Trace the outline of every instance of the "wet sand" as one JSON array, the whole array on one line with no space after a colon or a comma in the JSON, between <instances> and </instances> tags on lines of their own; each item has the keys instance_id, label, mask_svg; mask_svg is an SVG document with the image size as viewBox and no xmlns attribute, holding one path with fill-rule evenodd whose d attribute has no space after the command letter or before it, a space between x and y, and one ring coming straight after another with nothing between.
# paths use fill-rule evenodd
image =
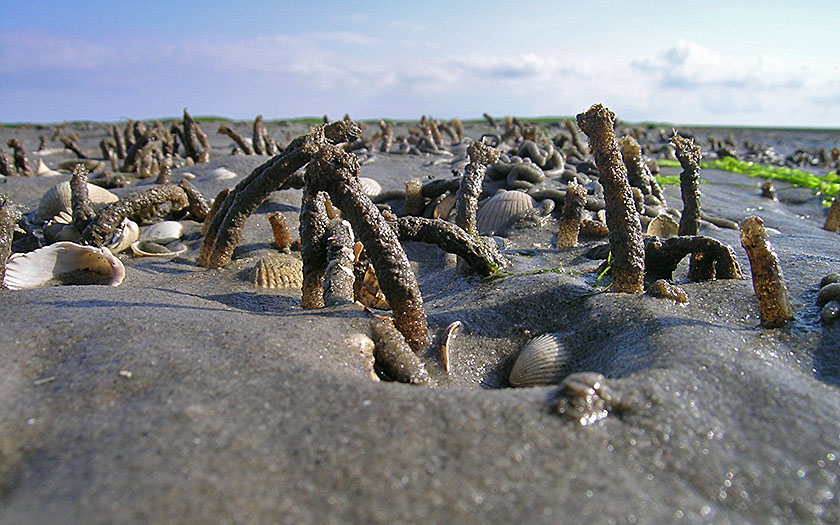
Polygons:
<instances>
[{"instance_id":1,"label":"wet sand","mask_svg":"<svg viewBox=\"0 0 840 525\"><path fill-rule=\"evenodd\" d=\"M825 211L810 192L778 184L780 203L760 198L760 181L720 171L703 170L702 203L705 212L737 221L755 213L763 218L780 257L795 318L786 329L761 329L747 258L736 231L705 224L700 232L733 246L745 279L688 282L684 260L673 278L690 296L687 306L654 297L595 292L598 262L583 255L602 240L586 240L578 248L555 250L557 220L551 217L542 228L513 229L508 238L509 277L490 280L456 273L454 259L433 246L409 243L405 247L419 280L433 336L457 319L465 323L452 348L452 371L447 376L432 357L426 361L438 389L369 380L362 357L345 343L346 334L369 333L369 317L355 305L303 311L298 291L258 289L246 276L258 256L271 252L268 212L281 211L296 232L301 191L275 192L250 218L230 266L208 271L194 264L201 242L198 222L187 225L188 252L174 259L123 257L128 276L120 287L66 286L0 292L0 523L180 522L612 522L832 522L839 521L840 419L840 326L822 326L815 300L821 276L840 269L838 236L821 229ZM572 357L570 372L599 371L623 400L622 410L586 427L554 413L557 386L512 389L505 380L520 347L533 336L559 332ZM227 155L233 142L202 122L214 148L211 163L174 170L176 183L185 170L208 199L238 180L213 180L211 170L224 166L243 177L269 157ZM361 175L377 179L385 189L399 189L411 177L450 177L451 165L428 165L436 157L387 154L362 167ZM5 178L0 187L14 202L34 209L42 193L64 177ZM0 127L1 143L18 136L31 153L44 130ZM92 154L106 127L94 124L77 129ZM114 191L124 196L153 183L148 179ZM669 205L681 208L678 186L665 190ZM466 132L475 138L486 130L477 125ZM293 137L305 131L302 125L288 126ZM70 156L45 156L48 165Z\"/></svg>"}]
</instances>

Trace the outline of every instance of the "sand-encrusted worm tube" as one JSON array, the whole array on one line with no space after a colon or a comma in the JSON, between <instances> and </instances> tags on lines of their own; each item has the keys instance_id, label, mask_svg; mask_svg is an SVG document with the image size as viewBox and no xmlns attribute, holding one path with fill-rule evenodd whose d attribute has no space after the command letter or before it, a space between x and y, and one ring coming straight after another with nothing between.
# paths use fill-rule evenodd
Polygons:
<instances>
[{"instance_id":1,"label":"sand-encrusted worm tube","mask_svg":"<svg viewBox=\"0 0 840 525\"><path fill-rule=\"evenodd\" d=\"M770 242L761 218L757 216L751 216L744 219L740 225L740 231L741 243L747 253L750 263L754 290L759 303L760 310L761 326L770 328L782 326L793 318L792 309L788 299L787 290L785 286L779 259Z\"/></svg>"},{"instance_id":2,"label":"sand-encrusted worm tube","mask_svg":"<svg viewBox=\"0 0 840 525\"><path fill-rule=\"evenodd\" d=\"M182 179L179 183L179 187L183 189L187 197L191 214L196 221L199 222L205 221L210 212L210 207L207 203L202 193L187 179Z\"/></svg>"},{"instance_id":3,"label":"sand-encrusted worm tube","mask_svg":"<svg viewBox=\"0 0 840 525\"><path fill-rule=\"evenodd\" d=\"M470 235L464 230L456 225L442 219L433 219L420 217L406 216L387 223L394 227L401 242L423 242L431 244L435 244L446 252L456 254L478 273L484 276L489 276L506 263L503 257L493 244L486 243L475 237Z\"/></svg>"},{"instance_id":4,"label":"sand-encrusted worm tube","mask_svg":"<svg viewBox=\"0 0 840 525\"><path fill-rule=\"evenodd\" d=\"M6 262L11 254L12 248L11 248L14 235L15 226L21 218L21 215L11 201L7 199L5 195L0 194L0 288L5 289L4 280L5 274Z\"/></svg>"},{"instance_id":5,"label":"sand-encrusted worm tube","mask_svg":"<svg viewBox=\"0 0 840 525\"><path fill-rule=\"evenodd\" d=\"M228 126L223 124L218 128L218 133L223 134L231 138L246 155L250 155L254 154L254 150L250 144L237 132Z\"/></svg>"},{"instance_id":6,"label":"sand-encrusted worm tube","mask_svg":"<svg viewBox=\"0 0 840 525\"><path fill-rule=\"evenodd\" d=\"M422 193L422 182L418 179L415 178L405 182L405 202L403 211L404 215L417 216L421 215L424 207L424 199Z\"/></svg>"},{"instance_id":7,"label":"sand-encrusted worm tube","mask_svg":"<svg viewBox=\"0 0 840 525\"><path fill-rule=\"evenodd\" d=\"M219 192L211 204L207 215L202 224L201 230L201 234L205 236L213 219L230 192L230 188L225 188Z\"/></svg>"},{"instance_id":8,"label":"sand-encrusted worm tube","mask_svg":"<svg viewBox=\"0 0 840 525\"><path fill-rule=\"evenodd\" d=\"M568 185L562 214L559 225L559 231L557 239L557 249L577 247L578 237L583 215L587 192L586 188L572 180Z\"/></svg>"},{"instance_id":9,"label":"sand-encrusted worm tube","mask_svg":"<svg viewBox=\"0 0 840 525\"><path fill-rule=\"evenodd\" d=\"M32 173L28 165L23 146L17 139L12 138L6 143L9 147L13 148L15 168L19 175L24 176L31 176Z\"/></svg>"},{"instance_id":10,"label":"sand-encrusted worm tube","mask_svg":"<svg viewBox=\"0 0 840 525\"><path fill-rule=\"evenodd\" d=\"M269 214L268 217L269 223L271 227L275 246L277 248L285 253L289 253L292 242L292 237L286 220L282 213L278 211L276 211Z\"/></svg>"},{"instance_id":11,"label":"sand-encrusted worm tube","mask_svg":"<svg viewBox=\"0 0 840 525\"><path fill-rule=\"evenodd\" d=\"M83 231L95 216L89 196L88 187L88 169L81 163L75 166L71 178L69 182L71 191L71 205L73 224L78 231Z\"/></svg>"},{"instance_id":12,"label":"sand-encrusted worm tube","mask_svg":"<svg viewBox=\"0 0 840 525\"><path fill-rule=\"evenodd\" d=\"M111 133L114 139L115 149L116 154L119 159L124 159L126 155L126 146L125 139L116 126L111 126Z\"/></svg>"},{"instance_id":13,"label":"sand-encrusted worm tube","mask_svg":"<svg viewBox=\"0 0 840 525\"><path fill-rule=\"evenodd\" d=\"M406 343L399 331L395 329L394 323L389 319L375 319L371 319L371 328L375 345L374 349L375 369L380 370L383 375L392 380L412 384L430 386L433 382L421 360Z\"/></svg>"},{"instance_id":14,"label":"sand-encrusted worm tube","mask_svg":"<svg viewBox=\"0 0 840 525\"><path fill-rule=\"evenodd\" d=\"M683 208L678 231L678 235L697 235L699 231L700 217L700 198L699 181L701 150L700 146L695 144L693 139L687 139L675 134L671 141L676 150L676 155L683 169L680 175L680 186L683 203Z\"/></svg>"},{"instance_id":15,"label":"sand-encrusted worm tube","mask_svg":"<svg viewBox=\"0 0 840 525\"><path fill-rule=\"evenodd\" d=\"M330 223L325 234L325 242L327 254L327 263L324 275L323 294L325 306L329 306L352 303L354 299L354 287L355 277L353 272L354 258L353 246L354 242L353 232L349 222L341 219L334 219Z\"/></svg>"},{"instance_id":16,"label":"sand-encrusted worm tube","mask_svg":"<svg viewBox=\"0 0 840 525\"><path fill-rule=\"evenodd\" d=\"M306 191L326 190L334 203L343 213L362 242L375 270L380 286L393 310L395 326L403 335L411 348L417 352L429 345L429 336L424 307L417 282L395 231L382 216L377 207L364 192L358 177L360 167L357 157L338 147L324 143L306 168Z\"/></svg>"},{"instance_id":17,"label":"sand-encrusted worm tube","mask_svg":"<svg viewBox=\"0 0 840 525\"><path fill-rule=\"evenodd\" d=\"M253 126L252 139L253 150L255 154L261 155L266 153L265 129L264 128L262 115L258 114L255 118Z\"/></svg>"},{"instance_id":18,"label":"sand-encrusted worm tube","mask_svg":"<svg viewBox=\"0 0 840 525\"><path fill-rule=\"evenodd\" d=\"M171 185L163 185L153 187L147 190L130 195L103 208L96 217L85 229L82 233L81 243L102 247L125 218L133 216L147 209L160 204L169 203L174 211L188 206L188 199L184 190L177 186Z\"/></svg>"},{"instance_id":19,"label":"sand-encrusted worm tube","mask_svg":"<svg viewBox=\"0 0 840 525\"><path fill-rule=\"evenodd\" d=\"M14 165L10 160L6 154L0 149L0 175L7 176L7 177L18 176L17 170L15 169Z\"/></svg>"},{"instance_id":20,"label":"sand-encrusted worm tube","mask_svg":"<svg viewBox=\"0 0 840 525\"><path fill-rule=\"evenodd\" d=\"M688 254L692 254L692 259L688 277L696 281L718 279L739 279L743 277L741 270L731 247L713 238L702 236L686 236L663 239L654 236L645 238L645 267L648 280L671 279L680 261Z\"/></svg>"},{"instance_id":21,"label":"sand-encrusted worm tube","mask_svg":"<svg viewBox=\"0 0 840 525\"><path fill-rule=\"evenodd\" d=\"M613 288L616 292L636 294L644 293L644 246L640 220L627 177L626 171L615 136L614 126L615 114L598 103L577 116L577 124L588 137L603 188L606 207L606 215L612 258Z\"/></svg>"},{"instance_id":22,"label":"sand-encrusted worm tube","mask_svg":"<svg viewBox=\"0 0 840 525\"><path fill-rule=\"evenodd\" d=\"M827 213L823 229L831 232L836 232L840 226L840 193L835 197Z\"/></svg>"},{"instance_id":23,"label":"sand-encrusted worm tube","mask_svg":"<svg viewBox=\"0 0 840 525\"><path fill-rule=\"evenodd\" d=\"M479 142L473 142L467 150L470 161L467 165L456 195L456 224L470 235L477 235L476 216L477 216L478 200L482 191L483 180L487 167L497 162L501 151Z\"/></svg>"},{"instance_id":24,"label":"sand-encrusted worm tube","mask_svg":"<svg viewBox=\"0 0 840 525\"><path fill-rule=\"evenodd\" d=\"M312 128L308 134L297 138L281 153L259 166L233 189L221 204L207 230L198 260L199 266L214 268L221 267L229 263L248 216L274 191L291 187L292 181L298 181L292 176L296 171L307 163L320 145L327 142L338 143L345 142L360 135L361 131L355 123L341 120L328 124Z\"/></svg>"},{"instance_id":25,"label":"sand-encrusted worm tube","mask_svg":"<svg viewBox=\"0 0 840 525\"><path fill-rule=\"evenodd\" d=\"M308 187L305 188L301 206L300 219L301 256L303 264L302 299L301 303L303 308L320 308L324 306L324 299L322 282L327 265L326 240L326 233L330 220L327 215L325 205L326 193Z\"/></svg>"}]
</instances>

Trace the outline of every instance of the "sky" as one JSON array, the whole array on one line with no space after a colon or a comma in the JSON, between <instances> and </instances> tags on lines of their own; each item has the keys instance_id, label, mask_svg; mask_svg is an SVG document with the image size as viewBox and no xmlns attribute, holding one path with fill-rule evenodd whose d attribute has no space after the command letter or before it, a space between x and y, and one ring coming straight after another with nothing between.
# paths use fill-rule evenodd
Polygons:
<instances>
[{"instance_id":1,"label":"sky","mask_svg":"<svg viewBox=\"0 0 840 525\"><path fill-rule=\"evenodd\" d=\"M277 1L223 2L218 0L129 2L90 0L84 2L0 0L0 122L108 121L178 117L186 106L193 116L214 115L251 121L258 113L269 119L300 117L419 119L422 114L442 118L480 118L484 111L495 116L572 116L600 102L626 121L721 125L840 128L840 3L835 0L802 2L761 1L649 2L564 1L490 2L422 0L409 2Z\"/></svg>"}]
</instances>

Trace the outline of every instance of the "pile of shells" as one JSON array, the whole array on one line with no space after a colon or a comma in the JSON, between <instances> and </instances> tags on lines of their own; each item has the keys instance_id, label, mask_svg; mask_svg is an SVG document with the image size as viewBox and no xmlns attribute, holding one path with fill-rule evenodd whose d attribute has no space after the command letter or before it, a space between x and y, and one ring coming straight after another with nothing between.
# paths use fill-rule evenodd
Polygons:
<instances>
[{"instance_id":1,"label":"pile of shells","mask_svg":"<svg viewBox=\"0 0 840 525\"><path fill-rule=\"evenodd\" d=\"M832 272L824 276L820 282L820 289L817 298L817 305L821 307L821 319L824 324L830 324L835 322L840 316L840 273L836 272Z\"/></svg>"}]
</instances>

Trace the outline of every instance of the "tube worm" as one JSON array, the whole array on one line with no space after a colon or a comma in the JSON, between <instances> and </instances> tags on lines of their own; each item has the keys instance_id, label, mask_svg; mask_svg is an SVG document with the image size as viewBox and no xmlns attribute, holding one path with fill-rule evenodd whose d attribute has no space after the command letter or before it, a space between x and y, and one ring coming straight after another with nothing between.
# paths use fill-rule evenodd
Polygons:
<instances>
[{"instance_id":1,"label":"tube worm","mask_svg":"<svg viewBox=\"0 0 840 525\"><path fill-rule=\"evenodd\" d=\"M760 311L761 325L768 328L782 326L793 317L792 309L788 299L787 290L785 286L779 259L770 242L761 218L757 216L751 216L744 219L740 225L740 231L741 243L747 253L750 263L754 290L759 303Z\"/></svg>"},{"instance_id":2,"label":"tube worm","mask_svg":"<svg viewBox=\"0 0 840 525\"><path fill-rule=\"evenodd\" d=\"M385 153L389 152L393 143L394 137L394 123L387 123L383 120L379 120L379 125L381 129L381 137L382 141L380 147L380 151Z\"/></svg>"},{"instance_id":3,"label":"tube worm","mask_svg":"<svg viewBox=\"0 0 840 525\"><path fill-rule=\"evenodd\" d=\"M179 187L184 190L187 197L190 213L197 222L204 222L210 212L210 207L201 193L188 179L182 179L179 183Z\"/></svg>"},{"instance_id":4,"label":"tube worm","mask_svg":"<svg viewBox=\"0 0 840 525\"><path fill-rule=\"evenodd\" d=\"M766 180L761 187L761 196L774 201L778 201L777 193L775 188L770 180Z\"/></svg>"},{"instance_id":5,"label":"tube worm","mask_svg":"<svg viewBox=\"0 0 840 525\"><path fill-rule=\"evenodd\" d=\"M111 126L111 133L114 140L115 150L116 154L119 159L124 159L126 155L126 146L124 138L120 133L116 126Z\"/></svg>"},{"instance_id":6,"label":"tube worm","mask_svg":"<svg viewBox=\"0 0 840 525\"><path fill-rule=\"evenodd\" d=\"M191 158L196 162L198 162L200 147L195 127L195 123L188 111L184 107L182 123L182 142L185 148L186 156Z\"/></svg>"},{"instance_id":7,"label":"tube worm","mask_svg":"<svg viewBox=\"0 0 840 525\"><path fill-rule=\"evenodd\" d=\"M231 138L246 155L253 155L255 152L251 145L238 133L223 123L218 129L218 133L223 134Z\"/></svg>"},{"instance_id":8,"label":"tube worm","mask_svg":"<svg viewBox=\"0 0 840 525\"><path fill-rule=\"evenodd\" d=\"M79 159L87 159L88 157L84 154L76 143L70 137L63 136L58 139L64 145L65 149L72 151Z\"/></svg>"},{"instance_id":9,"label":"tube worm","mask_svg":"<svg viewBox=\"0 0 840 525\"><path fill-rule=\"evenodd\" d=\"M403 214L405 215L418 216L422 214L424 203L424 199L422 193L422 184L420 180L415 178L405 182L406 193Z\"/></svg>"},{"instance_id":10,"label":"tube worm","mask_svg":"<svg viewBox=\"0 0 840 525\"><path fill-rule=\"evenodd\" d=\"M429 334L421 294L405 253L394 230L382 216L377 208L365 194L358 178L359 164L357 158L338 147L322 142L320 148L309 163L306 172L306 191L326 190L360 238L371 260L381 288L393 310L395 326L403 335L411 348L417 352L429 345Z\"/></svg>"},{"instance_id":11,"label":"tube worm","mask_svg":"<svg viewBox=\"0 0 840 525\"><path fill-rule=\"evenodd\" d=\"M656 181L648 165L643 159L640 146L636 139L631 136L624 136L620 141L621 152L623 161L627 169L628 177L631 186L638 187L644 195L652 195L662 203L665 203L661 188Z\"/></svg>"},{"instance_id":12,"label":"tube worm","mask_svg":"<svg viewBox=\"0 0 840 525\"><path fill-rule=\"evenodd\" d=\"M827 213L823 229L832 232L836 232L840 226L840 193L835 197Z\"/></svg>"},{"instance_id":13,"label":"tube worm","mask_svg":"<svg viewBox=\"0 0 840 525\"><path fill-rule=\"evenodd\" d=\"M285 218L281 212L277 211L269 213L268 218L272 231L274 244L276 248L285 253L289 253L292 242L292 237Z\"/></svg>"},{"instance_id":14,"label":"tube worm","mask_svg":"<svg viewBox=\"0 0 840 525\"><path fill-rule=\"evenodd\" d=\"M572 181L568 185L562 214L559 225L559 231L557 239L557 248L571 248L577 246L579 232L583 216L587 192L586 188Z\"/></svg>"},{"instance_id":15,"label":"tube worm","mask_svg":"<svg viewBox=\"0 0 840 525\"><path fill-rule=\"evenodd\" d=\"M172 185L163 185L153 187L147 190L130 195L109 205L100 211L96 218L91 221L82 233L81 243L101 247L112 234L125 218L133 216L143 211L164 203L170 203L173 210L180 209L188 205L187 195L180 187Z\"/></svg>"},{"instance_id":16,"label":"tube worm","mask_svg":"<svg viewBox=\"0 0 840 525\"><path fill-rule=\"evenodd\" d=\"M445 372L450 373L450 349L455 337L462 329L463 325L461 321L455 321L446 327L441 337L440 346L440 356Z\"/></svg>"},{"instance_id":17,"label":"tube worm","mask_svg":"<svg viewBox=\"0 0 840 525\"><path fill-rule=\"evenodd\" d=\"M460 119L456 117L450 120L450 125L454 130L457 138L456 142L460 143L463 139L463 125Z\"/></svg>"},{"instance_id":18,"label":"tube worm","mask_svg":"<svg viewBox=\"0 0 840 525\"><path fill-rule=\"evenodd\" d=\"M394 229L401 242L423 242L436 245L448 253L456 254L478 273L484 276L488 276L507 263L494 244L486 243L475 237L470 235L464 230L456 225L442 219L432 219L420 217L407 216L388 222Z\"/></svg>"},{"instance_id":19,"label":"tube worm","mask_svg":"<svg viewBox=\"0 0 840 525\"><path fill-rule=\"evenodd\" d=\"M688 297L685 291L680 287L670 283L664 279L658 279L651 284L648 291L649 294L655 297L673 299L676 303L683 304L688 303Z\"/></svg>"},{"instance_id":20,"label":"tube worm","mask_svg":"<svg viewBox=\"0 0 840 525\"><path fill-rule=\"evenodd\" d=\"M583 132L588 136L600 176L600 182L603 187L606 206L606 214L612 257L613 287L615 292L641 294L644 290L645 253L640 221L635 205L618 144L615 139L614 125L615 115L604 106L597 104L589 108L586 112L577 115L577 122Z\"/></svg>"},{"instance_id":21,"label":"tube worm","mask_svg":"<svg viewBox=\"0 0 840 525\"><path fill-rule=\"evenodd\" d=\"M467 150L470 161L466 168L456 195L456 224L470 235L477 235L476 218L479 198L481 193L484 176L488 166L497 163L501 152L496 149L479 142L473 142Z\"/></svg>"},{"instance_id":22,"label":"tube worm","mask_svg":"<svg viewBox=\"0 0 840 525\"><path fill-rule=\"evenodd\" d=\"M301 307L306 308L320 308L324 306L324 301L322 281L327 266L326 247L326 233L329 222L325 207L326 193L309 188L305 188L301 206L300 219L301 256L303 263L303 278Z\"/></svg>"},{"instance_id":23,"label":"tube worm","mask_svg":"<svg viewBox=\"0 0 840 525\"><path fill-rule=\"evenodd\" d=\"M255 118L253 126L252 142L253 152L256 154L261 155L266 153L265 130L263 124L263 116L258 114Z\"/></svg>"},{"instance_id":24,"label":"tube worm","mask_svg":"<svg viewBox=\"0 0 840 525\"><path fill-rule=\"evenodd\" d=\"M123 130L123 136L124 142L126 146L126 155L128 150L128 149L134 145L134 137L133 133L134 123L131 119L128 119L125 126Z\"/></svg>"},{"instance_id":25,"label":"tube worm","mask_svg":"<svg viewBox=\"0 0 840 525\"><path fill-rule=\"evenodd\" d=\"M406 343L401 334L395 327L395 323L388 319L373 318L371 322L371 329L375 344L374 351L375 365L386 377L395 381L419 385L432 386L432 380L419 358Z\"/></svg>"},{"instance_id":26,"label":"tube worm","mask_svg":"<svg viewBox=\"0 0 840 525\"><path fill-rule=\"evenodd\" d=\"M12 176L18 176L17 170L16 170L14 165L9 159L7 155L0 149L0 175L11 177Z\"/></svg>"},{"instance_id":27,"label":"tube worm","mask_svg":"<svg viewBox=\"0 0 840 525\"><path fill-rule=\"evenodd\" d=\"M5 274L6 262L12 251L12 243L14 235L15 227L21 217L21 215L11 201L4 195L0 193L0 288L5 288L4 280Z\"/></svg>"},{"instance_id":28,"label":"tube worm","mask_svg":"<svg viewBox=\"0 0 840 525\"><path fill-rule=\"evenodd\" d=\"M489 125L490 126L495 129L498 129L498 124L496 120L489 114L485 112L483 115Z\"/></svg>"},{"instance_id":29,"label":"tube worm","mask_svg":"<svg viewBox=\"0 0 840 525\"><path fill-rule=\"evenodd\" d=\"M205 236L211 223L221 206L228 196L230 192L230 188L225 188L219 192L211 204L208 212L201 227L201 234Z\"/></svg>"},{"instance_id":30,"label":"tube worm","mask_svg":"<svg viewBox=\"0 0 840 525\"><path fill-rule=\"evenodd\" d=\"M13 149L14 166L19 175L26 176L31 176L32 173L28 165L23 146L17 139L11 138L6 144Z\"/></svg>"},{"instance_id":31,"label":"tube worm","mask_svg":"<svg viewBox=\"0 0 840 525\"><path fill-rule=\"evenodd\" d=\"M678 264L687 254L692 254L691 266L687 277L695 281L716 279L739 279L743 277L742 273L731 247L712 238L703 236L684 236L663 239L656 237L649 237L645 239L645 264L648 280L665 279L671 279Z\"/></svg>"},{"instance_id":32,"label":"tube worm","mask_svg":"<svg viewBox=\"0 0 840 525\"><path fill-rule=\"evenodd\" d=\"M439 148L443 147L443 137L441 133L435 120L431 120L429 123L429 130L432 138L436 146Z\"/></svg>"},{"instance_id":33,"label":"tube worm","mask_svg":"<svg viewBox=\"0 0 840 525\"><path fill-rule=\"evenodd\" d=\"M217 268L229 263L247 218L273 191L280 190L291 187L299 181L293 176L296 171L307 163L319 146L327 141L334 143L340 143L359 136L362 131L354 123L341 120L311 129L309 133L296 139L281 153L259 166L233 189L224 201L208 227L198 260L199 266Z\"/></svg>"},{"instance_id":34,"label":"tube worm","mask_svg":"<svg viewBox=\"0 0 840 525\"><path fill-rule=\"evenodd\" d=\"M75 166L71 178L69 182L71 191L71 207L73 220L73 224L79 232L83 231L95 216L88 193L88 169L81 163Z\"/></svg>"},{"instance_id":35,"label":"tube worm","mask_svg":"<svg viewBox=\"0 0 840 525\"><path fill-rule=\"evenodd\" d=\"M47 137L44 135L40 135L39 138L39 143L38 150L36 151L43 152L47 150Z\"/></svg>"},{"instance_id":36,"label":"tube worm","mask_svg":"<svg viewBox=\"0 0 840 525\"><path fill-rule=\"evenodd\" d=\"M699 145L694 144L693 139L687 139L675 134L671 141L676 150L676 155L683 169L680 175L680 186L683 203L683 209L679 225L679 235L697 235L699 231L700 217L700 198L699 181L701 150Z\"/></svg>"},{"instance_id":37,"label":"tube worm","mask_svg":"<svg viewBox=\"0 0 840 525\"><path fill-rule=\"evenodd\" d=\"M155 183L161 185L166 184L171 184L173 160L171 155L167 153L161 157L160 153L156 150L153 152L158 163L158 176Z\"/></svg>"},{"instance_id":38,"label":"tube worm","mask_svg":"<svg viewBox=\"0 0 840 525\"><path fill-rule=\"evenodd\" d=\"M329 306L352 303L354 299L354 283L355 279L353 271L354 257L353 244L353 232L349 222L341 219L335 219L330 222L325 233L325 242L327 253L327 263L324 275L323 296L325 305Z\"/></svg>"}]
</instances>

